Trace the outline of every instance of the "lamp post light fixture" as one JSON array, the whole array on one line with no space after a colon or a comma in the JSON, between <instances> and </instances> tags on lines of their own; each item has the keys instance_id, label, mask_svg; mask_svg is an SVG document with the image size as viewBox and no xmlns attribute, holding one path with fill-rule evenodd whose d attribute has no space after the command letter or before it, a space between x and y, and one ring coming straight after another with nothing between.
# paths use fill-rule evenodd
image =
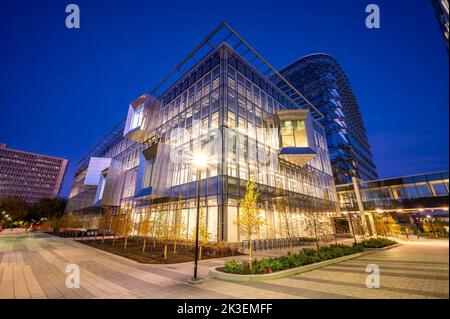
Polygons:
<instances>
[{"instance_id":1,"label":"lamp post light fixture","mask_svg":"<svg viewBox=\"0 0 450 319\"><path fill-rule=\"evenodd\" d=\"M194 271L194 275L192 281L194 282L198 281L198 267L199 245L199 235L200 203L201 181L201 170L207 167L208 159L206 155L202 152L197 152L199 153L194 154L192 163L193 167L197 170L197 201L196 199L197 205L196 223L195 240L195 250Z\"/></svg>"}]
</instances>

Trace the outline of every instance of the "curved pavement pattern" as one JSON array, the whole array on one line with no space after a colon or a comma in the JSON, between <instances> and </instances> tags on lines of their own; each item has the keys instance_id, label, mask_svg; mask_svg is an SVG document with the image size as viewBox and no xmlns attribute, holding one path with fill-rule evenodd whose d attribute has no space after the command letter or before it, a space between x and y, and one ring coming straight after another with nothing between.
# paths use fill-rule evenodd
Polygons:
<instances>
[{"instance_id":1,"label":"curved pavement pattern","mask_svg":"<svg viewBox=\"0 0 450 319\"><path fill-rule=\"evenodd\" d=\"M419 240L407 242L398 247L364 256L298 275L273 281L232 283L208 278L200 285L190 285L186 283L192 274L193 264L189 263L170 265L146 265L101 251L68 239L61 238L42 233L9 233L0 234L0 298L284 298L448 298L449 254L449 245L447 240ZM368 264L376 264L380 267L381 277L381 287L377 289L370 289L365 286L366 275L365 270ZM65 288L66 268L68 264L77 264L80 268L80 288ZM201 261L200 276L207 277L209 267L223 264L223 259Z\"/></svg>"}]
</instances>

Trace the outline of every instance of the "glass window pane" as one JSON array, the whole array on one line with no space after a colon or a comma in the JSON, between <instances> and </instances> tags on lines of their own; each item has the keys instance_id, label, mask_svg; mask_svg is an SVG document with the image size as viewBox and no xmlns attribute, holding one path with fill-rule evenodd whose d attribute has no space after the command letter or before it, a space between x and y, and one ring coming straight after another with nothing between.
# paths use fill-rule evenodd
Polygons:
<instances>
[{"instance_id":1,"label":"glass window pane","mask_svg":"<svg viewBox=\"0 0 450 319\"><path fill-rule=\"evenodd\" d=\"M436 196L441 195L448 195L449 192L448 191L446 187L445 183L441 182L442 183L435 183L431 184L433 188L434 192Z\"/></svg>"},{"instance_id":2,"label":"glass window pane","mask_svg":"<svg viewBox=\"0 0 450 319\"><path fill-rule=\"evenodd\" d=\"M296 147L307 147L308 145L306 135L305 125L304 121L295 121L294 123L294 127L295 143Z\"/></svg>"},{"instance_id":3,"label":"glass window pane","mask_svg":"<svg viewBox=\"0 0 450 319\"><path fill-rule=\"evenodd\" d=\"M416 187L418 191L420 196L423 197L428 197L432 196L431 190L428 185L427 183L419 183L421 184L416 184Z\"/></svg>"}]
</instances>

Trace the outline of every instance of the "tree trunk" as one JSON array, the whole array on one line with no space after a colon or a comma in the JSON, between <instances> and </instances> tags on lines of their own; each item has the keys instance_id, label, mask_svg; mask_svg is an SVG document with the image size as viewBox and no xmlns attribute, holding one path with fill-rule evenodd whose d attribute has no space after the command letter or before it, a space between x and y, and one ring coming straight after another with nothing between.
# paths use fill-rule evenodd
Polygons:
<instances>
[{"instance_id":1,"label":"tree trunk","mask_svg":"<svg viewBox=\"0 0 450 319\"><path fill-rule=\"evenodd\" d=\"M128 240L128 236L125 236L124 245L124 249L128 248L127 247Z\"/></svg>"},{"instance_id":2,"label":"tree trunk","mask_svg":"<svg viewBox=\"0 0 450 319\"><path fill-rule=\"evenodd\" d=\"M112 245L113 247L115 244L116 238L116 234L114 232L114 235Z\"/></svg>"},{"instance_id":3,"label":"tree trunk","mask_svg":"<svg viewBox=\"0 0 450 319\"><path fill-rule=\"evenodd\" d=\"M253 244L251 238L249 240L249 268L252 269L253 269Z\"/></svg>"},{"instance_id":4,"label":"tree trunk","mask_svg":"<svg viewBox=\"0 0 450 319\"><path fill-rule=\"evenodd\" d=\"M147 238L144 238L142 250L142 253L146 252L145 251L146 244L147 240Z\"/></svg>"},{"instance_id":5,"label":"tree trunk","mask_svg":"<svg viewBox=\"0 0 450 319\"><path fill-rule=\"evenodd\" d=\"M386 230L383 224L382 227L385 239L387 239L388 238Z\"/></svg>"},{"instance_id":6,"label":"tree trunk","mask_svg":"<svg viewBox=\"0 0 450 319\"><path fill-rule=\"evenodd\" d=\"M316 222L315 215L314 218L314 229L316 240L316 248L319 249L319 240L317 232Z\"/></svg>"},{"instance_id":7,"label":"tree trunk","mask_svg":"<svg viewBox=\"0 0 450 319\"><path fill-rule=\"evenodd\" d=\"M167 259L167 244L165 244L164 249L164 259Z\"/></svg>"},{"instance_id":8,"label":"tree trunk","mask_svg":"<svg viewBox=\"0 0 450 319\"><path fill-rule=\"evenodd\" d=\"M199 260L203 259L202 258L202 245L200 245L199 248Z\"/></svg>"},{"instance_id":9,"label":"tree trunk","mask_svg":"<svg viewBox=\"0 0 450 319\"><path fill-rule=\"evenodd\" d=\"M173 253L176 254L177 246L177 242L175 239L174 246Z\"/></svg>"}]
</instances>

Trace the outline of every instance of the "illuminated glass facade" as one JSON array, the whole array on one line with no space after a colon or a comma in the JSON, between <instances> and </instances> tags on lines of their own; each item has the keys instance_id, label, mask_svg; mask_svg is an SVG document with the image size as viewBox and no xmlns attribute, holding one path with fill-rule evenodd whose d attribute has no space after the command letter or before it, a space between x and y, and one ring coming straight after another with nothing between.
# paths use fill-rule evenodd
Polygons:
<instances>
[{"instance_id":1,"label":"illuminated glass facade","mask_svg":"<svg viewBox=\"0 0 450 319\"><path fill-rule=\"evenodd\" d=\"M200 172L201 182L200 203L204 210L211 241L242 241L237 223L239 212L239 201L244 196L246 180L254 180L261 193L258 209L266 222L259 238L286 237L281 212L290 214L296 236L309 236L305 217L315 212L322 220L329 221L329 233L333 232L330 218L337 214L337 201L323 126L306 111L298 108L277 86L255 69L226 43L222 43L204 57L185 74L156 98L144 95L131 104L127 124L104 139L111 140L89 156L93 157L112 158L109 167L102 166L98 185L87 185L85 177L91 165L87 159L80 162L68 204L68 212L81 212L94 211L96 207L114 207L117 218L131 212L135 224L134 229L146 217L161 214L173 225L178 224L183 237L193 238L196 213L196 182ZM208 165L199 172L191 163L197 152L207 153ZM159 111L149 118L147 110L155 110L156 104ZM143 135L147 138L139 143Z\"/></svg>"},{"instance_id":2,"label":"illuminated glass facade","mask_svg":"<svg viewBox=\"0 0 450 319\"><path fill-rule=\"evenodd\" d=\"M340 204L343 209L350 210L383 211L410 210L415 211L425 209L437 209L446 208L448 212L449 190L449 174L447 170L444 172L440 172L371 181L355 181L355 183L349 184L337 185L337 191ZM358 205L356 191L361 193L361 209Z\"/></svg>"},{"instance_id":3,"label":"illuminated glass facade","mask_svg":"<svg viewBox=\"0 0 450 319\"><path fill-rule=\"evenodd\" d=\"M362 117L355 97L351 89L348 79L334 57L326 54L314 54L299 59L279 72L325 116L318 118L325 130L327 143L336 184L350 183L353 176L365 180L377 179L376 170ZM280 81L276 81L279 86L285 85Z\"/></svg>"}]
</instances>

